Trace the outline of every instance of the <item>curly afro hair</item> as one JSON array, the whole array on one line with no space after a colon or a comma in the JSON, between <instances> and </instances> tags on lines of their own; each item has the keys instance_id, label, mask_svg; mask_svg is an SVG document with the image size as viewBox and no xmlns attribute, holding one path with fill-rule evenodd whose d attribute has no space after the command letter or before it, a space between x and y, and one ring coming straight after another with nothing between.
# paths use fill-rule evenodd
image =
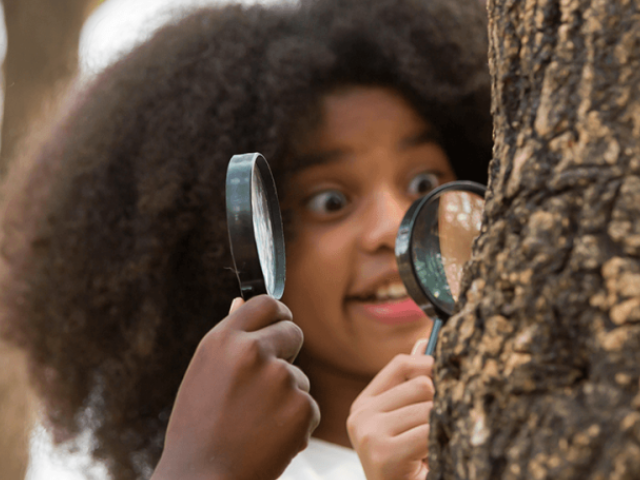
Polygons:
<instances>
[{"instance_id":1,"label":"curly afro hair","mask_svg":"<svg viewBox=\"0 0 640 480\"><path fill-rule=\"evenodd\" d=\"M60 439L76 438L80 433L91 432L93 458L105 463L114 479L148 478L159 457L173 400L192 354L203 335L225 316L238 288L229 252L224 209L224 185L227 162L233 154L260 151L271 162L279 189L286 189L286 173L299 166L286 164L293 140L324 95L340 86L373 85L396 89L439 130L443 145L459 178L485 181L492 148L484 13L476 0L302 0L298 6L245 7L234 5L206 8L160 30L155 36L102 73L80 93L73 94L34 153L18 160L29 167L13 171L6 186L2 236L3 267L1 285L3 334L29 352L33 379L44 399L47 419Z\"/></svg>"}]
</instances>

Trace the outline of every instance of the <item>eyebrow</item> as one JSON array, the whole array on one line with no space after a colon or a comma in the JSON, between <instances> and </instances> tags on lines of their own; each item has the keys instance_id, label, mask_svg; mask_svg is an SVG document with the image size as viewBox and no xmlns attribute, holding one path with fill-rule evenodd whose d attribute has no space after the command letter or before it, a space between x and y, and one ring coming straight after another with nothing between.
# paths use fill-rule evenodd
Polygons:
<instances>
[{"instance_id":1,"label":"eyebrow","mask_svg":"<svg viewBox=\"0 0 640 480\"><path fill-rule=\"evenodd\" d=\"M425 144L432 143L437 144L442 146L442 138L439 132L435 129L431 128L427 128L416 135L411 136L404 139L400 142L400 148L405 149Z\"/></svg>"},{"instance_id":2,"label":"eyebrow","mask_svg":"<svg viewBox=\"0 0 640 480\"><path fill-rule=\"evenodd\" d=\"M291 173L295 173L301 169L316 165L339 162L345 151L338 149L321 152L294 156L290 161L289 168ZM403 139L399 142L400 149L403 150L422 145L432 143L442 146L442 138L439 132L432 128L428 128L415 135L410 136Z\"/></svg>"},{"instance_id":3,"label":"eyebrow","mask_svg":"<svg viewBox=\"0 0 640 480\"><path fill-rule=\"evenodd\" d=\"M314 153L302 155L297 155L291 158L289 167L292 174L300 170L308 167L322 164L338 162L345 152L341 150L331 150L329 151L325 151L318 153Z\"/></svg>"}]
</instances>

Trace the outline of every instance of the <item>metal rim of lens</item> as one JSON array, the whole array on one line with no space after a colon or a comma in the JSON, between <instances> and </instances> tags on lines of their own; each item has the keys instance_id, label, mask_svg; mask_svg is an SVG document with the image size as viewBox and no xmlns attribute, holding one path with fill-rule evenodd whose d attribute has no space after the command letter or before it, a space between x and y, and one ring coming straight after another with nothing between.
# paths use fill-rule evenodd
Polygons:
<instances>
[{"instance_id":1,"label":"metal rim of lens","mask_svg":"<svg viewBox=\"0 0 640 480\"><path fill-rule=\"evenodd\" d=\"M284 292L286 265L283 227L275 183L269 166L265 158L259 152L232 156L229 163L226 180L226 201L227 225L233 262L240 285L242 296L246 299L262 294L267 294L279 300ZM268 291L258 249L256 232L253 219L258 209L252 203L252 192L255 187L253 183L256 177L253 173L256 167L261 178L273 234L274 274L274 291Z\"/></svg>"},{"instance_id":2,"label":"metal rim of lens","mask_svg":"<svg viewBox=\"0 0 640 480\"><path fill-rule=\"evenodd\" d=\"M454 312L444 309L438 299L434 297L428 289L424 289L419 281L418 276L411 258L413 249L413 240L412 235L415 224L422 209L444 193L451 191L461 191L473 193L484 198L486 187L476 182L468 181L453 181L438 187L425 196L415 201L411 206L403 218L396 238L395 253L400 275L409 295L425 312L428 316L432 317L436 314L447 318Z\"/></svg>"}]
</instances>

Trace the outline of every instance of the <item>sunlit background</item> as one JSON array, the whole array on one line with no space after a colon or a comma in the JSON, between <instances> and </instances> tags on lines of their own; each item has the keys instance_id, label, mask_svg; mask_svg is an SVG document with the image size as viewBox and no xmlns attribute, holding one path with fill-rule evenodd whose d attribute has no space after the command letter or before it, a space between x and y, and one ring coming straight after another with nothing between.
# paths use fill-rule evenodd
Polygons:
<instances>
[{"instance_id":1,"label":"sunlit background","mask_svg":"<svg viewBox=\"0 0 640 480\"><path fill-rule=\"evenodd\" d=\"M80 55L80 68L83 73L88 73L98 71L110 63L120 55L146 39L160 26L169 21L175 20L187 14L195 8L218 3L231 3L218 0L107 0L96 9L86 22L81 34L79 51ZM237 0L232 3L252 4L292 3L296 0Z\"/></svg>"},{"instance_id":2,"label":"sunlit background","mask_svg":"<svg viewBox=\"0 0 640 480\"><path fill-rule=\"evenodd\" d=\"M87 19L81 32L79 47L79 68L81 75L88 77L100 71L122 55L150 37L156 29L168 22L177 20L197 8L208 5L224 3L257 4L296 3L296 0L104 0ZM0 61L4 61L7 48L7 37L5 29L4 12L0 1ZM0 97L0 121L2 116L4 93Z\"/></svg>"}]
</instances>

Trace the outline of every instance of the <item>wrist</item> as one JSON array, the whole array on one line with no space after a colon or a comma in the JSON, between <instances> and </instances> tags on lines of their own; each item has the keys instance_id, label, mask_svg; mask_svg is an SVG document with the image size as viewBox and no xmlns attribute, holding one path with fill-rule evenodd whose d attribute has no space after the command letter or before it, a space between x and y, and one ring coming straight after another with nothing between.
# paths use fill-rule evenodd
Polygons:
<instances>
[{"instance_id":1,"label":"wrist","mask_svg":"<svg viewBox=\"0 0 640 480\"><path fill-rule=\"evenodd\" d=\"M152 475L150 480L231 480L229 477L218 472L211 468L205 469L192 465L185 465L184 462L175 462L161 458Z\"/></svg>"}]
</instances>

